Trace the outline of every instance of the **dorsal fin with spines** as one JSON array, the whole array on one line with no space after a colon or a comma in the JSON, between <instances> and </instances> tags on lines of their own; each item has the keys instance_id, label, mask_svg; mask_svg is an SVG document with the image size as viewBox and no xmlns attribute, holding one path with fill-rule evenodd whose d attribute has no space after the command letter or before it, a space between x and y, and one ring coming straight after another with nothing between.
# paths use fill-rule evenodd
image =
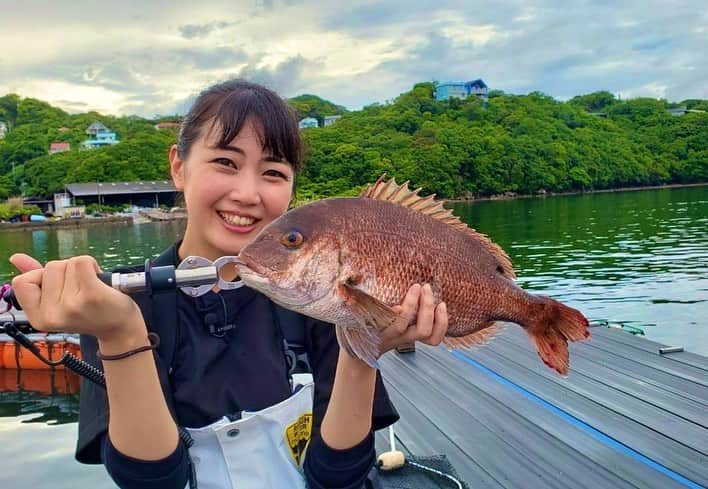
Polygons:
<instances>
[{"instance_id":1,"label":"dorsal fin with spines","mask_svg":"<svg viewBox=\"0 0 708 489\"><path fill-rule=\"evenodd\" d=\"M496 259L501 274L510 279L515 279L515 273L510 259L500 246L494 243L485 235L469 227L449 210L443 207L444 201L435 199L435 194L425 197L419 195L421 188L410 190L407 181L400 185L395 182L395 177L384 182L385 175L384 173L374 184L365 186L360 193L360 197L389 201L412 209L430 216L471 235Z\"/></svg>"}]
</instances>

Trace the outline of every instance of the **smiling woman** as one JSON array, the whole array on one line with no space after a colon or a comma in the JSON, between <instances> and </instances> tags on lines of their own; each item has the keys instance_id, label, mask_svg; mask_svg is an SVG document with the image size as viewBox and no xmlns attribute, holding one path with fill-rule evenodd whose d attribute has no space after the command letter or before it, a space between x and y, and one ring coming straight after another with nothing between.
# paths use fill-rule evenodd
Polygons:
<instances>
[{"instance_id":1,"label":"smiling woman","mask_svg":"<svg viewBox=\"0 0 708 489\"><path fill-rule=\"evenodd\" d=\"M24 273L12 281L16 296L35 328L82 333L83 358L105 371L107 393L88 384L82 390L76 459L84 463L103 463L114 481L123 489L183 489L188 480L203 489L246 487L255 489L343 487L357 489L373 487L368 476L374 464L374 430L390 425L398 418L377 371L339 348L332 325L282 309L254 288L214 289L197 298L176 292L160 295L135 294L131 298L104 285L96 276L98 266L91 256L40 264L26 255L13 255L12 262ZM233 79L203 91L183 121L178 144L170 149L171 172L176 187L184 192L188 218L184 239L167 249L153 264L175 266L191 255L212 260L237 253L267 225L288 210L296 174L302 167L302 149L296 117L278 95L256 84ZM412 286L399 309L402 317L418 317L402 336L391 340L391 348L418 339L430 342L431 332L447 329L447 316L427 290ZM149 355L148 333L156 333L162 340ZM187 429L194 443L188 446L178 436L178 426ZM294 373L310 373L310 378L296 383ZM288 237L295 246L302 236Z\"/></svg>"},{"instance_id":2,"label":"smiling woman","mask_svg":"<svg viewBox=\"0 0 708 489\"><path fill-rule=\"evenodd\" d=\"M182 246L193 254L214 258L237 251L266 224L286 211L293 194L295 174L302 166L302 153L298 130L293 117L287 106L272 92L254 89L255 85L239 82L229 82L216 87L199 98L183 123L178 145L172 148L170 155L172 177L178 190L183 191L190 218L188 222Z\"/></svg>"}]
</instances>

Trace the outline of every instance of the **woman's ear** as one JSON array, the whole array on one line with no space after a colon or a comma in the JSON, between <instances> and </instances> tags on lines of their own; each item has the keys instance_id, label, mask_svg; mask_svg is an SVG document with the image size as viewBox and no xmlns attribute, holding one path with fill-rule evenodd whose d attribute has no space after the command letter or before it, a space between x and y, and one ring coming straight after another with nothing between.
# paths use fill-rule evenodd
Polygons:
<instances>
[{"instance_id":1,"label":"woman's ear","mask_svg":"<svg viewBox=\"0 0 708 489\"><path fill-rule=\"evenodd\" d=\"M170 168L171 176L174 184L177 190L182 191L184 190L184 164L179 155L177 145L172 145L169 152Z\"/></svg>"}]
</instances>

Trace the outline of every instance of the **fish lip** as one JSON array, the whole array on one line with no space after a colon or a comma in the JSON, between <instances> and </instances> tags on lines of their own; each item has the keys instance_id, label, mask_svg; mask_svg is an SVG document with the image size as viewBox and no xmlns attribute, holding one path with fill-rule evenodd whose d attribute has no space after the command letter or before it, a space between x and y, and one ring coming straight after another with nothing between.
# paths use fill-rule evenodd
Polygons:
<instances>
[{"instance_id":1,"label":"fish lip","mask_svg":"<svg viewBox=\"0 0 708 489\"><path fill-rule=\"evenodd\" d=\"M239 273L245 280L248 286L249 280L266 286L272 282L265 272L267 269L245 256L239 255L234 261L237 267ZM287 292L277 299L271 299L285 308L303 306L319 300L326 295L326 291L321 297L314 298L307 294L303 297L298 295L291 295L287 293L290 289L279 289ZM254 282L252 285L256 285Z\"/></svg>"},{"instance_id":2,"label":"fish lip","mask_svg":"<svg viewBox=\"0 0 708 489\"><path fill-rule=\"evenodd\" d=\"M237 267L241 268L242 267L253 272L258 275L263 277L267 277L265 272L266 268L249 258L240 254L239 254L234 261Z\"/></svg>"}]
</instances>

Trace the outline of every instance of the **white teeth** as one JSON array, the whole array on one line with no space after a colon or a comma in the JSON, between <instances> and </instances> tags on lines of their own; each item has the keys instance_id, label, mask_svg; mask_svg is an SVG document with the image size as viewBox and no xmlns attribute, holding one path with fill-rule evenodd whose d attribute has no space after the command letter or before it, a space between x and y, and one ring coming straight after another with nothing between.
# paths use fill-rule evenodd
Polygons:
<instances>
[{"instance_id":1,"label":"white teeth","mask_svg":"<svg viewBox=\"0 0 708 489\"><path fill-rule=\"evenodd\" d=\"M228 223L235 226L243 227L247 227L252 225L256 221L253 218L234 215L233 214L219 213L220 216Z\"/></svg>"}]
</instances>

